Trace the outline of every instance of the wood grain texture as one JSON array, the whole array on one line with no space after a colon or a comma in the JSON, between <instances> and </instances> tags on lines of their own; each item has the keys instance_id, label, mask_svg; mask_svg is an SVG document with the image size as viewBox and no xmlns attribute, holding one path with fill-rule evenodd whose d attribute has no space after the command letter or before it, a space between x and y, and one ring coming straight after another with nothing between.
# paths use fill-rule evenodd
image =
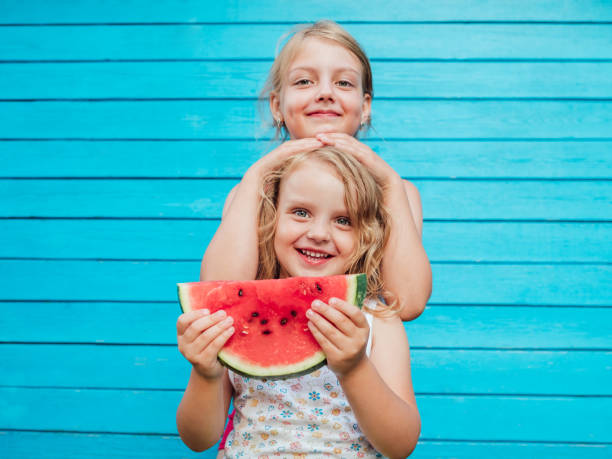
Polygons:
<instances>
[{"instance_id":1,"label":"wood grain texture","mask_svg":"<svg viewBox=\"0 0 612 459\"><path fill-rule=\"evenodd\" d=\"M0 180L0 216L26 218L36 217L55 218L220 218L224 201L231 188L239 182L234 179L189 180L62 180ZM576 180L572 181L508 180L417 180L413 181L420 192L424 218L451 220L560 220L609 221L612 214L612 181Z\"/></svg>"},{"instance_id":2,"label":"wood grain texture","mask_svg":"<svg viewBox=\"0 0 612 459\"><path fill-rule=\"evenodd\" d=\"M273 59L277 40L291 28L287 25L265 24L230 24L93 26L85 25L50 26L5 26L0 29L0 60L36 61L41 60L65 61L70 60L133 60L170 59L175 60L198 59ZM370 59L611 59L612 27L608 24L545 24L539 23L465 24L420 24L386 23L382 24L347 24L346 29L362 44Z\"/></svg>"},{"instance_id":3,"label":"wood grain texture","mask_svg":"<svg viewBox=\"0 0 612 459\"><path fill-rule=\"evenodd\" d=\"M101 99L116 98L139 99L176 98L257 98L271 66L271 61L205 61L201 62L98 62L76 63L67 62L3 64L0 76L0 99L8 100L31 99ZM372 65L375 98L537 98L608 98L612 92L612 62L418 62L374 61Z\"/></svg>"},{"instance_id":4,"label":"wood grain texture","mask_svg":"<svg viewBox=\"0 0 612 459\"><path fill-rule=\"evenodd\" d=\"M202 453L191 453L181 442L178 436L90 434L34 432L0 432L0 441L9 457L16 459L29 459L43 454L49 459L63 459L67 456L76 459L100 458L105 459L110 456L121 459L142 458L153 458L164 459L170 457L216 459L216 446ZM585 444L533 442L439 441L421 439L416 449L410 457L418 459L448 457L472 458L493 457L501 459L513 459L520 456L531 457L550 457L568 459L598 459L609 458L612 448L609 444Z\"/></svg>"},{"instance_id":5,"label":"wood grain texture","mask_svg":"<svg viewBox=\"0 0 612 459\"><path fill-rule=\"evenodd\" d=\"M422 395L417 398L423 424L421 436L428 439L521 441L610 442L612 437L607 427L612 420L612 397L514 396L472 395ZM122 433L176 434L176 429L174 414L181 395L180 391L125 390L17 388L0 388L0 429L49 430ZM114 419L112 426L114 430L110 432L108 419ZM90 412L96 412L96 416L89 416ZM474 416L475 411L483 416ZM566 415L562 416L555 414L561 412ZM579 424L574 419L582 419Z\"/></svg>"},{"instance_id":6,"label":"wood grain texture","mask_svg":"<svg viewBox=\"0 0 612 459\"><path fill-rule=\"evenodd\" d=\"M237 140L271 139L272 131L262 122L255 100L123 101L87 102L82 101L0 102L0 139L75 139L204 140L232 139ZM612 129L612 103L607 101L532 101L416 100L373 100L373 113L376 137L384 139L439 140L511 139L522 140L565 140L582 139L609 140Z\"/></svg>"},{"instance_id":7,"label":"wood grain texture","mask_svg":"<svg viewBox=\"0 0 612 459\"><path fill-rule=\"evenodd\" d=\"M458 349L424 349L420 347L411 351L411 368L416 394L459 394L556 395L612 395L608 368L612 365L612 351L544 351L540 350L514 351L500 349L482 350ZM2 344L0 348L0 363L5 372L2 386L74 388L79 389L105 388L133 390L146 389L183 390L190 373L189 363L182 357L175 346L57 344ZM32 378L32 368L36 368L37 378ZM410 338L414 335L409 328Z\"/></svg>"},{"instance_id":8,"label":"wood grain texture","mask_svg":"<svg viewBox=\"0 0 612 459\"><path fill-rule=\"evenodd\" d=\"M23 8L18 0L5 0L5 11L1 23L63 23L182 22L258 22L273 21L292 22L313 21L323 18L331 18L337 21L540 21L612 21L612 11L607 1L594 1L564 0L561 8L557 1L547 0L532 1L520 0L507 4L480 0L434 0L424 3L417 0L344 0L331 3L323 0L314 0L307 3L297 3L288 8L283 0L272 0L253 2L204 2L196 0L184 0L180 2L169 0L158 1L153 4L143 0L90 0L77 2L57 1L52 8L47 8L47 3L42 0L31 0L27 2L29 8Z\"/></svg>"},{"instance_id":9,"label":"wood grain texture","mask_svg":"<svg viewBox=\"0 0 612 459\"><path fill-rule=\"evenodd\" d=\"M30 141L0 142L0 157L3 162L0 177L87 177L110 178L190 178L241 177L252 163L276 147L277 143L266 140L150 141ZM611 141L586 141L574 140L550 141L528 140L499 141L493 140L364 140L370 146L401 175L409 179L428 178L480 178L612 179Z\"/></svg>"},{"instance_id":10,"label":"wood grain texture","mask_svg":"<svg viewBox=\"0 0 612 459\"><path fill-rule=\"evenodd\" d=\"M77 220L0 219L0 258L131 260L198 260L217 229L219 220ZM585 223L562 223L541 221L532 223L514 222L492 222L430 221L426 220L423 227L423 243L430 260L434 262L476 262L607 263L612 257L612 247L607 242L612 239L612 223L591 222Z\"/></svg>"},{"instance_id":11,"label":"wood grain texture","mask_svg":"<svg viewBox=\"0 0 612 459\"><path fill-rule=\"evenodd\" d=\"M466 304L429 306L416 321L405 324L411 346L421 349L434 350L438 348L500 350L593 350L608 352L612 347L609 326L612 315L612 307L507 306ZM181 312L177 300L162 302L130 302L118 300L114 302L94 301L15 302L7 301L2 302L3 319L0 337L4 343L60 343L176 345L176 321ZM22 326L25 315L28 320L29 327Z\"/></svg>"}]
</instances>

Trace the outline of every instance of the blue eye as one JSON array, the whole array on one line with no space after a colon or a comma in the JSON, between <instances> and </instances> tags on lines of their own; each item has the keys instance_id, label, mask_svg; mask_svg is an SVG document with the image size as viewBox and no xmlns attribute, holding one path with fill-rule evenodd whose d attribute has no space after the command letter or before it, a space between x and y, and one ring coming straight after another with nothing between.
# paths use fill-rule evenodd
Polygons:
<instances>
[{"instance_id":1,"label":"blue eye","mask_svg":"<svg viewBox=\"0 0 612 459\"><path fill-rule=\"evenodd\" d=\"M337 84L342 87L352 87L353 85L350 81L346 80L342 80L337 83Z\"/></svg>"},{"instance_id":2,"label":"blue eye","mask_svg":"<svg viewBox=\"0 0 612 459\"><path fill-rule=\"evenodd\" d=\"M339 224L345 226L350 226L351 224L350 219L347 217L340 217L335 221Z\"/></svg>"},{"instance_id":3,"label":"blue eye","mask_svg":"<svg viewBox=\"0 0 612 459\"><path fill-rule=\"evenodd\" d=\"M306 218L308 217L308 213L306 210L302 209L297 209L293 211L293 214L297 216L302 218Z\"/></svg>"},{"instance_id":4,"label":"blue eye","mask_svg":"<svg viewBox=\"0 0 612 459\"><path fill-rule=\"evenodd\" d=\"M296 85L307 85L311 83L311 81L307 79L303 78L305 79L301 79L295 82Z\"/></svg>"}]
</instances>

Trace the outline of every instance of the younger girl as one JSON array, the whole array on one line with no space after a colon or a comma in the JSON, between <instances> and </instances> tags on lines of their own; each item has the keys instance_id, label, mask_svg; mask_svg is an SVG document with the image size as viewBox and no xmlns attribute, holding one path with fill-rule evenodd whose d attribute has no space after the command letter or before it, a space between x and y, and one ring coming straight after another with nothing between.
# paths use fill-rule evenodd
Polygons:
<instances>
[{"instance_id":1,"label":"younger girl","mask_svg":"<svg viewBox=\"0 0 612 459\"><path fill-rule=\"evenodd\" d=\"M259 380L243 377L221 366L216 359L217 353L234 332L231 319L222 310L210 316L209 311L194 311L181 315L177 323L179 349L193 365L191 376L177 413L177 426L182 439L192 449L201 451L214 445L222 434L231 397L235 406L234 427L229 434L224 451L225 457L304 457L407 457L416 445L420 431L420 419L411 382L409 346L401 320L392 306L386 306L375 299L386 293L379 266L389 235L389 214L382 204L382 187L370 173L351 156L331 147L323 147L291 157L264 177L259 208L259 255L258 278L301 276L320 276L365 272L368 278L368 298L363 311L341 300L331 299L328 305L316 300L307 314L309 329L326 354L327 366L308 375L279 381Z\"/></svg>"},{"instance_id":2,"label":"younger girl","mask_svg":"<svg viewBox=\"0 0 612 459\"><path fill-rule=\"evenodd\" d=\"M382 199L390 214L390 233L383 260L379 267L386 286L397 298L402 319L411 320L419 316L424 309L431 292L432 279L430 264L421 242L422 214L419 192L414 185L400 177L381 157L355 137L370 124L373 91L372 74L368 58L356 40L343 28L331 21L321 21L300 29L289 39L274 61L265 87L262 93L262 99L268 98L277 133L290 138L251 166L226 200L221 223L204 256L201 271L201 280L255 279L257 273L259 257L256 232L258 191L263 176L289 156L326 145L331 145L354 157L371 171L384 186ZM227 263L239 259L241 263Z\"/></svg>"}]
</instances>

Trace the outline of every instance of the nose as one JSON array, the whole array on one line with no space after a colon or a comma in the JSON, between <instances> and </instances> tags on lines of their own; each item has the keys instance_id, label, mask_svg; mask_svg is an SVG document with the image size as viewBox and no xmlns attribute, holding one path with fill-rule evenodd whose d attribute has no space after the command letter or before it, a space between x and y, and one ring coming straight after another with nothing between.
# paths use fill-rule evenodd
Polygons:
<instances>
[{"instance_id":1,"label":"nose","mask_svg":"<svg viewBox=\"0 0 612 459\"><path fill-rule=\"evenodd\" d=\"M334 100L333 83L324 79L319 82L317 96L317 100L321 101L322 100Z\"/></svg>"},{"instance_id":2,"label":"nose","mask_svg":"<svg viewBox=\"0 0 612 459\"><path fill-rule=\"evenodd\" d=\"M311 240L315 242L326 242L330 240L330 229L328 224L322 219L313 219L308 229L306 236Z\"/></svg>"}]
</instances>

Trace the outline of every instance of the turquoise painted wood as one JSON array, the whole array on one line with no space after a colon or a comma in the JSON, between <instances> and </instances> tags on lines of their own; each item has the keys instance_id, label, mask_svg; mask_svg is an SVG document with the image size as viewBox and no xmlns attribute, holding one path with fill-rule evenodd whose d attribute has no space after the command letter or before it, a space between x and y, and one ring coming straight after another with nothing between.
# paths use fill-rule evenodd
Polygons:
<instances>
[{"instance_id":1,"label":"turquoise painted wood","mask_svg":"<svg viewBox=\"0 0 612 459\"><path fill-rule=\"evenodd\" d=\"M7 457L197 457L181 443L174 424L175 410L190 368L176 348L176 282L197 279L201 257L218 224L224 198L252 162L272 148L271 131L260 115L266 101L256 101L280 35L295 23L327 17L340 21L361 41L372 60L375 86L374 124L365 141L421 191L424 217L423 242L433 265L435 290L423 315L405 326L411 345L413 380L424 427L413 458L482 457L604 458L612 456L612 332L612 3L602 0L492 2L483 0L297 2L288 9L283 1L239 2L96 0L47 2L4 0L0 12L0 450ZM215 458L214 448L198 457Z\"/></svg>"},{"instance_id":2,"label":"turquoise painted wood","mask_svg":"<svg viewBox=\"0 0 612 459\"><path fill-rule=\"evenodd\" d=\"M199 252L210 242L220 220L144 220L22 219L0 220L0 258L123 260L178 260L195 261L200 259ZM612 256L612 248L608 241L612 240L612 222L493 222L452 220L448 221L424 221L423 244L432 262L471 262L588 263L607 263ZM499 240L507 241L500 245Z\"/></svg>"}]
</instances>

